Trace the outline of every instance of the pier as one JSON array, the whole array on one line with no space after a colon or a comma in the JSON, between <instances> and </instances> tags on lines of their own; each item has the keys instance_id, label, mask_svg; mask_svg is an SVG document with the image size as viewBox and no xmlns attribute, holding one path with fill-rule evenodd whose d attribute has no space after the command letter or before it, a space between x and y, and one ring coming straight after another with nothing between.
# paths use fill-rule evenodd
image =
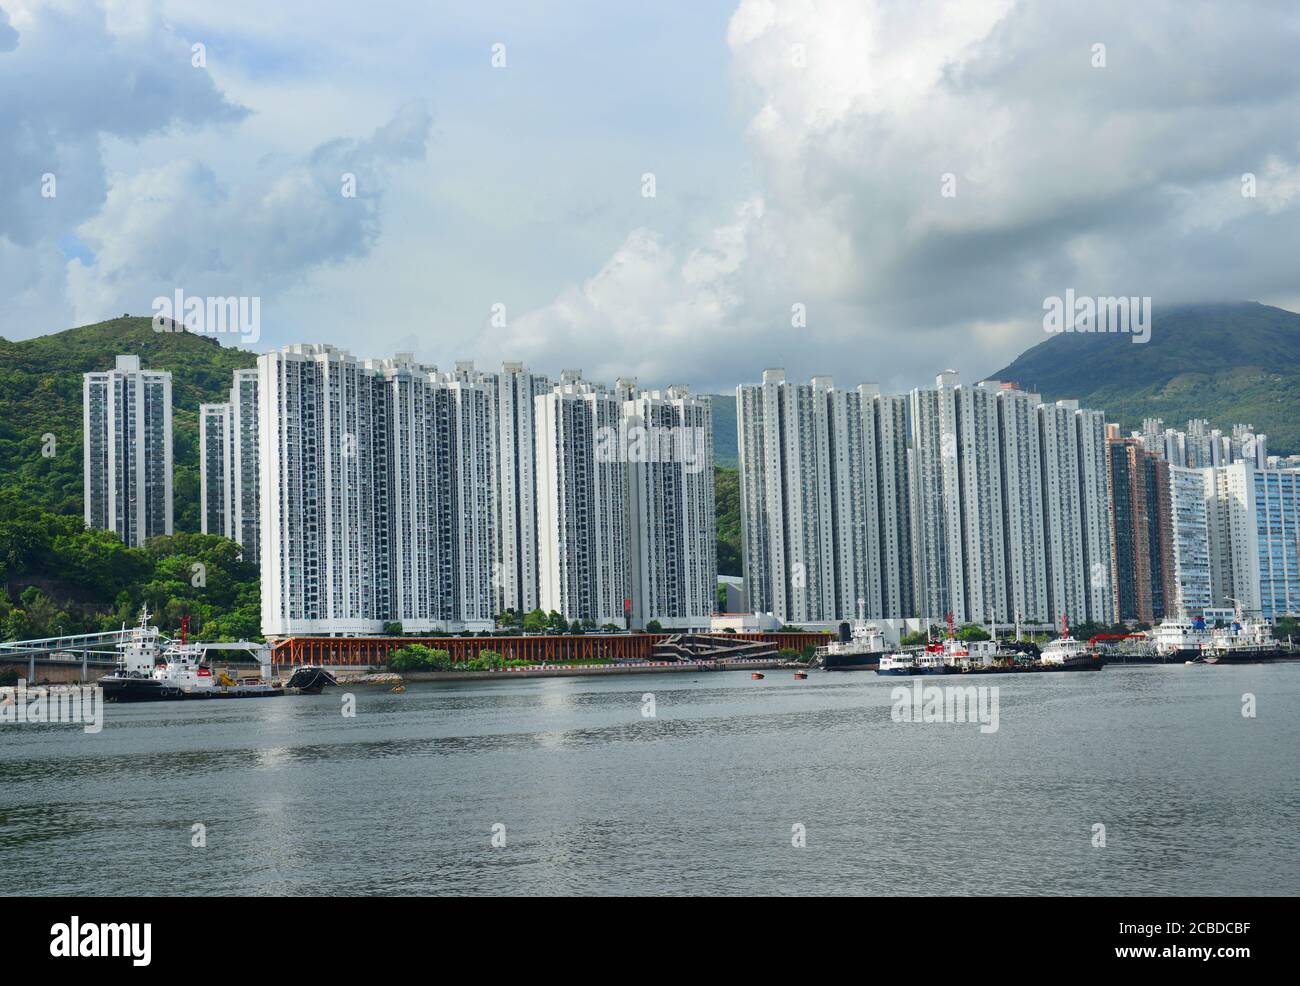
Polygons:
<instances>
[{"instance_id":1,"label":"pier","mask_svg":"<svg viewBox=\"0 0 1300 986\"><path fill-rule=\"evenodd\" d=\"M473 659L483 650L495 651L508 660L526 661L540 665L563 661L608 661L612 663L693 661L700 658L713 659L774 657L782 649L801 651L804 647L825 645L832 635L824 633L773 633L653 634L579 634L413 637L290 637L271 646L271 670L305 664L327 667L386 667L390 652L413 644L447 652L455 663Z\"/></svg>"}]
</instances>

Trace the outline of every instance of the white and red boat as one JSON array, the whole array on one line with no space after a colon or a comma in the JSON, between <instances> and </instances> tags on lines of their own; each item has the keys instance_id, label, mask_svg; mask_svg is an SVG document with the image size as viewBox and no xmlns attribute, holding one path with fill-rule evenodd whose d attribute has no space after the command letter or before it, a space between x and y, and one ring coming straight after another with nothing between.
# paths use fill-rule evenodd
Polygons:
<instances>
[{"instance_id":1,"label":"white and red boat","mask_svg":"<svg viewBox=\"0 0 1300 986\"><path fill-rule=\"evenodd\" d=\"M118 645L119 659L115 670L97 681L105 701L132 702L212 698L262 697L285 694L284 688L270 683L244 684L217 681L206 661L204 645L188 641L188 618L182 620L182 635L179 641L166 639L150 622L150 615L146 606L142 611L139 625L126 632Z\"/></svg>"}]
</instances>

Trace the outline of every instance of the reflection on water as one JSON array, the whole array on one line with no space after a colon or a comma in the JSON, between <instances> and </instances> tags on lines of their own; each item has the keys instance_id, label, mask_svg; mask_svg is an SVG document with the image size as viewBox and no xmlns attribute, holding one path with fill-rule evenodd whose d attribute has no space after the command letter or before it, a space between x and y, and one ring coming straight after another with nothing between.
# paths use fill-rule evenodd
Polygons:
<instances>
[{"instance_id":1,"label":"reflection on water","mask_svg":"<svg viewBox=\"0 0 1300 986\"><path fill-rule=\"evenodd\" d=\"M403 694L354 687L358 715L344 719L340 692L258 701L109 706L102 734L49 725L0 727L0 888L14 894L719 893L866 893L1295 894L1300 831L1300 664L1236 668L1128 667L1087 674L1000 678L1000 730L990 736L969 725L893 723L890 682L867 673L815 674L802 683L775 671L759 683L742 673L416 684ZM1258 718L1241 717L1242 693L1258 696ZM207 849L190 848L191 825L206 825ZM807 827L807 848L790 845L795 822ZM656 718L641 717L645 692L655 694ZM1091 846L1095 823L1106 825L1107 847ZM505 848L489 841L497 823L505 826Z\"/></svg>"}]
</instances>

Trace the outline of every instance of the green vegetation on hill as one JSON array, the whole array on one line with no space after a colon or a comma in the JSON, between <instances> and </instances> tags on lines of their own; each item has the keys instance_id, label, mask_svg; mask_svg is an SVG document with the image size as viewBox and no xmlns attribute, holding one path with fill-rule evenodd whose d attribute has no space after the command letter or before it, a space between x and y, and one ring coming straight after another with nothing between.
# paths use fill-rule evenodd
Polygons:
<instances>
[{"instance_id":1,"label":"green vegetation on hill","mask_svg":"<svg viewBox=\"0 0 1300 986\"><path fill-rule=\"evenodd\" d=\"M233 369L256 365L253 353L222 347L212 336L155 332L148 317L125 317L19 342L0 339L0 588L0 639L20 639L115 628L123 622L134 623L140 603L148 602L164 630L175 632L182 616L190 615L192 631L206 639L236 639L260 633L258 573L255 566L238 561L239 546L222 538L199 536L198 404L227 400ZM175 537L152 539L144 548L128 549L113 533L84 530L82 492L82 373L111 369L117 354L139 354L143 368L172 371L173 381Z\"/></svg>"},{"instance_id":2,"label":"green vegetation on hill","mask_svg":"<svg viewBox=\"0 0 1300 986\"><path fill-rule=\"evenodd\" d=\"M712 416L715 464L719 466L734 469L738 468L738 442L735 394L726 395L711 395L712 405Z\"/></svg>"},{"instance_id":3,"label":"green vegetation on hill","mask_svg":"<svg viewBox=\"0 0 1300 986\"><path fill-rule=\"evenodd\" d=\"M0 640L27 639L108 630L135 623L140 606L147 602L160 627L175 633L183 616L190 616L190 628L197 638L207 640L254 638L260 634L260 604L257 566L241 560L239 544L221 537L188 533L150 539L144 548L127 548L115 533L86 529L80 516L56 514L39 505L25 502L15 490L0 491L0 583L10 590L0 594Z\"/></svg>"},{"instance_id":4,"label":"green vegetation on hill","mask_svg":"<svg viewBox=\"0 0 1300 986\"><path fill-rule=\"evenodd\" d=\"M719 466L715 466L715 486L717 565L719 575L742 576L741 519L738 469Z\"/></svg>"},{"instance_id":5,"label":"green vegetation on hill","mask_svg":"<svg viewBox=\"0 0 1300 986\"><path fill-rule=\"evenodd\" d=\"M221 346L213 336L155 332L148 317L124 317L17 342L0 339L0 490L17 489L28 499L61 514L82 514L82 373L112 369L116 354L139 354L142 368L169 371L173 374L174 482L174 524L177 532L199 531L198 407L201 403L226 401L234 369L255 366L255 354ZM47 434L54 436L54 457L42 456Z\"/></svg>"},{"instance_id":6,"label":"green vegetation on hill","mask_svg":"<svg viewBox=\"0 0 1300 986\"><path fill-rule=\"evenodd\" d=\"M1203 418L1226 433L1234 423L1248 423L1267 434L1269 452L1286 453L1300 451L1300 314L1252 302L1154 308L1150 341L1138 345L1127 334L1058 334L1025 352L1010 365L990 375L991 379L1013 382L1050 400L1076 398L1085 406L1101 409L1126 432L1140 428L1143 417L1162 417L1167 427L1184 428L1188 419Z\"/></svg>"}]
</instances>

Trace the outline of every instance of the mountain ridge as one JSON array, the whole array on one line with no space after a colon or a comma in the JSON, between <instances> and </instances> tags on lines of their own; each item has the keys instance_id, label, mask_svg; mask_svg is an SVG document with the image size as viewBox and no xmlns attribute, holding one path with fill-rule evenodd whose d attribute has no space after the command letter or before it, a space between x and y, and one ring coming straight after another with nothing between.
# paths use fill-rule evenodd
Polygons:
<instances>
[{"instance_id":1,"label":"mountain ridge","mask_svg":"<svg viewBox=\"0 0 1300 986\"><path fill-rule=\"evenodd\" d=\"M1082 405L1102 410L1126 432L1140 428L1143 417L1162 417L1167 427L1184 428L1188 419L1203 418L1226 432L1236 423L1251 424L1268 436L1269 451L1285 453L1300 450L1300 382L1300 314L1254 302L1221 302L1154 309L1149 342L1138 344L1129 335L1104 333L1056 333L984 379L1004 381L1041 394L1045 400L1078 399Z\"/></svg>"}]
</instances>

